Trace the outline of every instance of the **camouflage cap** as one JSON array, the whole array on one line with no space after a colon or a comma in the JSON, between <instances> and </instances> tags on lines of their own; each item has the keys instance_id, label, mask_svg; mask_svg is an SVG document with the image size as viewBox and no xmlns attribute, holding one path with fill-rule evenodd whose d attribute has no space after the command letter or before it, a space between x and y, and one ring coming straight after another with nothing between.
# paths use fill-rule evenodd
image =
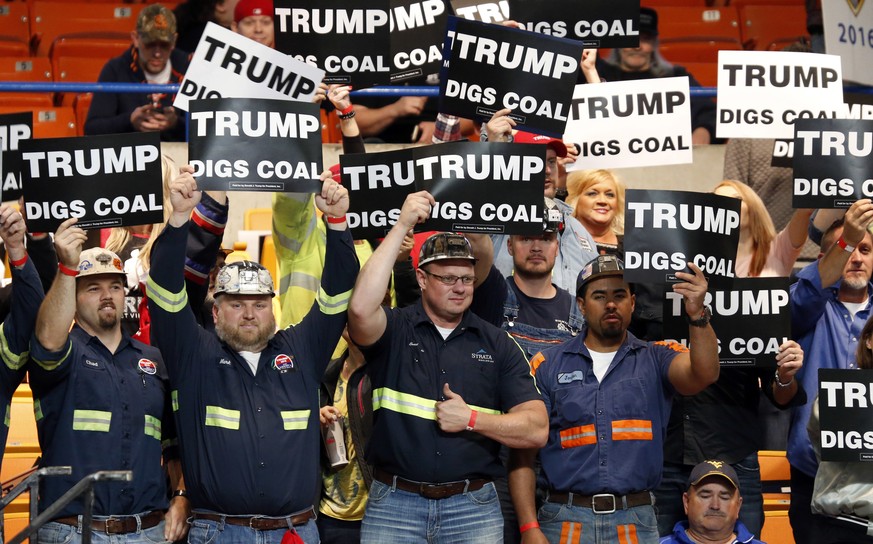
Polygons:
<instances>
[{"instance_id":1,"label":"camouflage cap","mask_svg":"<svg viewBox=\"0 0 873 544\"><path fill-rule=\"evenodd\" d=\"M151 4L141 11L137 21L136 30L141 39L146 43L161 42L174 42L177 29L176 20L172 11L159 4Z\"/></svg>"}]
</instances>

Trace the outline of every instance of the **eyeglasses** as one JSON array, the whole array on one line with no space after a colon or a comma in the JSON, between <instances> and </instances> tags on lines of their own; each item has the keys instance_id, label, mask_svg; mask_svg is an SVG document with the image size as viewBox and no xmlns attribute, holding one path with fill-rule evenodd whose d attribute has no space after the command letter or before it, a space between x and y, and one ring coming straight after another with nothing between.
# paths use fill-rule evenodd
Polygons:
<instances>
[{"instance_id":1,"label":"eyeglasses","mask_svg":"<svg viewBox=\"0 0 873 544\"><path fill-rule=\"evenodd\" d=\"M446 275L440 275L424 270L426 274L434 277L443 284L447 286L454 286L459 279L463 285L468 286L474 284L477 278L474 276L464 275L466 276Z\"/></svg>"}]
</instances>

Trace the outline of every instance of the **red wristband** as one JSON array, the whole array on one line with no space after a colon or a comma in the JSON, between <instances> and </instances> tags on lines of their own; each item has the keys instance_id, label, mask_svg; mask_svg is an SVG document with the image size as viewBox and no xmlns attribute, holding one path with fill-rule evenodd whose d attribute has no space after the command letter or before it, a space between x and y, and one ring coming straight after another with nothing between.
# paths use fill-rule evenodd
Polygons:
<instances>
[{"instance_id":1,"label":"red wristband","mask_svg":"<svg viewBox=\"0 0 873 544\"><path fill-rule=\"evenodd\" d=\"M338 112L338 115L348 115L352 112L354 111L354 105L350 104L348 107Z\"/></svg>"},{"instance_id":2,"label":"red wristband","mask_svg":"<svg viewBox=\"0 0 873 544\"><path fill-rule=\"evenodd\" d=\"M467 432L468 431L473 431L474 429L477 418L478 412L475 410L471 410L471 413L470 418L466 427Z\"/></svg>"},{"instance_id":3,"label":"red wristband","mask_svg":"<svg viewBox=\"0 0 873 544\"><path fill-rule=\"evenodd\" d=\"M519 531L521 534L525 533L525 532L535 528L540 528L538 521L533 521L528 523L521 526L520 525Z\"/></svg>"},{"instance_id":4,"label":"red wristband","mask_svg":"<svg viewBox=\"0 0 873 544\"><path fill-rule=\"evenodd\" d=\"M20 267L24 265L27 261L29 255L25 252L24 256L21 259L17 260L11 260L10 258L9 263L14 267Z\"/></svg>"},{"instance_id":5,"label":"red wristband","mask_svg":"<svg viewBox=\"0 0 873 544\"><path fill-rule=\"evenodd\" d=\"M853 253L855 249L855 246L850 245L846 242L842 236L841 235L837 242L838 246L844 250L845 251L851 253Z\"/></svg>"},{"instance_id":6,"label":"red wristband","mask_svg":"<svg viewBox=\"0 0 873 544\"><path fill-rule=\"evenodd\" d=\"M58 262L58 268L61 273L68 276L72 277L76 277L78 275L78 271L67 267L62 263Z\"/></svg>"},{"instance_id":7,"label":"red wristband","mask_svg":"<svg viewBox=\"0 0 873 544\"><path fill-rule=\"evenodd\" d=\"M346 215L344 214L343 216L337 217L326 216L327 219L326 219L329 224L341 224L346 222Z\"/></svg>"}]
</instances>

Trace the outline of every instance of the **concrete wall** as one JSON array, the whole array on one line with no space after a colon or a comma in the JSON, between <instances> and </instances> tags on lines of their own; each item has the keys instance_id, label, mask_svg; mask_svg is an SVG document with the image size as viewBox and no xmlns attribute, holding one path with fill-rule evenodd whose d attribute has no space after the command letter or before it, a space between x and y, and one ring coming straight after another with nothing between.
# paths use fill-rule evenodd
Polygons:
<instances>
[{"instance_id":1,"label":"concrete wall","mask_svg":"<svg viewBox=\"0 0 873 544\"><path fill-rule=\"evenodd\" d=\"M697 191L708 191L722 179L724 156L724 146L720 145L694 146L694 160L693 164L637 168L619 168L613 170L626 184L629 188L644 189L663 189ZM243 220L244 210L252 208L271 207L271 193L241 192L230 193L231 211L225 235L224 244L229 247L236 239L236 233L243 228ZM170 156L180 165L187 164L187 143L163 143L162 151ZM324 144L323 149L325 166L337 163L342 150L340 144ZM367 145L368 152L389 151L407 146L386 144Z\"/></svg>"}]
</instances>

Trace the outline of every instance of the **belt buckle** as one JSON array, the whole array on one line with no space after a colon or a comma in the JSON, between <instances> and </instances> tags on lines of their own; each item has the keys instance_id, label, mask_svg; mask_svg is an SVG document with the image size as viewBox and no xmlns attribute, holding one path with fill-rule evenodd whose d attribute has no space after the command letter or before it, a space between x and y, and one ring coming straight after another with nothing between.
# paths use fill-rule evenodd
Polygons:
<instances>
[{"instance_id":1,"label":"belt buckle","mask_svg":"<svg viewBox=\"0 0 873 544\"><path fill-rule=\"evenodd\" d=\"M255 516L253 516L249 518L248 523L249 528L255 530L260 530L253 526L256 523L261 519Z\"/></svg>"},{"instance_id":2,"label":"belt buckle","mask_svg":"<svg viewBox=\"0 0 873 544\"><path fill-rule=\"evenodd\" d=\"M592 502L591 506L592 510L595 514L610 514L616 512L616 499L615 495L610 494L606 493L596 494L592 496ZM598 510L596 502L599 497L609 497L612 501L612 509Z\"/></svg>"}]
</instances>

